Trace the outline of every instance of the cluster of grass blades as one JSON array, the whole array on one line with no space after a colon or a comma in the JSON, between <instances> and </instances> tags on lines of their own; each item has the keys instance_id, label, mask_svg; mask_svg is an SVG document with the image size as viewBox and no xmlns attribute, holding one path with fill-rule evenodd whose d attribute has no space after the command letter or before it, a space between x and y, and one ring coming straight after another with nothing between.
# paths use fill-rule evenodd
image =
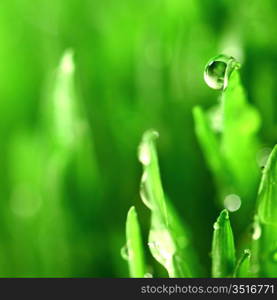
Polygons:
<instances>
[{"instance_id":1,"label":"cluster of grass blades","mask_svg":"<svg viewBox=\"0 0 277 300\"><path fill-rule=\"evenodd\" d=\"M212 88L221 91L219 102L216 106L206 112L200 107L195 107L193 113L195 124L195 131L205 159L213 177L218 192L216 201L221 211L218 218L214 224L211 246L211 277L277 277L277 145L271 152L263 169L258 194L255 195L261 171L256 161L257 153L260 146L257 134L260 124L260 118L258 112L248 102L243 88L240 82L239 65L234 58L220 54L207 63L204 76L206 83ZM151 221L148 239L148 245L152 255L167 271L169 277L203 277L203 271L193 248L190 236L190 228L182 223L169 199L165 196L161 181L155 143L158 133L152 129L144 133L139 149L139 159L142 164L143 170L140 193L142 200L151 212ZM135 208L133 206L128 213L126 226L127 246L127 257L131 277L145 277L147 273L147 265L145 261L143 242ZM230 219L237 224L242 236L235 239ZM246 225L252 228L251 234L241 227Z\"/></svg>"}]
</instances>

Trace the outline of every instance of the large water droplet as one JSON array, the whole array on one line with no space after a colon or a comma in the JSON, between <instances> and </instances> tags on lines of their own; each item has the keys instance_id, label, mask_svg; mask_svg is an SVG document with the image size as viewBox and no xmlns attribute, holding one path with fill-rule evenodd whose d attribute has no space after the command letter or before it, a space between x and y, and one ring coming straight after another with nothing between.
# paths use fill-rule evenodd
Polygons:
<instances>
[{"instance_id":1,"label":"large water droplet","mask_svg":"<svg viewBox=\"0 0 277 300\"><path fill-rule=\"evenodd\" d=\"M224 199L224 204L225 208L229 210L231 212L237 211L240 208L241 204L241 199L238 195L234 194L228 194Z\"/></svg>"},{"instance_id":2,"label":"large water droplet","mask_svg":"<svg viewBox=\"0 0 277 300\"><path fill-rule=\"evenodd\" d=\"M208 86L216 90L222 90L226 89L228 85L228 81L231 74L234 70L239 68L240 64L231 56L223 55L219 55L209 60L209 61L205 67L204 74L204 79Z\"/></svg>"}]
</instances>

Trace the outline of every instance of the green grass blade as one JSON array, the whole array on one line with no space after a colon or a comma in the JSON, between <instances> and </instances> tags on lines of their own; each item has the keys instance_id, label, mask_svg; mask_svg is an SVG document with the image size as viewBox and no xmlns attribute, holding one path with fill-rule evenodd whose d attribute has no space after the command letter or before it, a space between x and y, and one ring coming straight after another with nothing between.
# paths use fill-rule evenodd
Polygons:
<instances>
[{"instance_id":1,"label":"green grass blade","mask_svg":"<svg viewBox=\"0 0 277 300\"><path fill-rule=\"evenodd\" d=\"M77 98L74 81L75 70L75 66L73 58L73 50L67 50L64 54L57 69L54 80L51 85L48 93L49 97L46 99L44 108L45 114L46 127L48 131L49 139L51 139L53 150L62 151L67 154L72 148L76 142L78 126L80 120L78 114L79 109L76 102Z\"/></svg>"},{"instance_id":2,"label":"green grass blade","mask_svg":"<svg viewBox=\"0 0 277 300\"><path fill-rule=\"evenodd\" d=\"M265 224L277 225L277 146L275 146L271 154L268 159L267 163L264 169L258 194L258 215L261 222Z\"/></svg>"},{"instance_id":3,"label":"green grass blade","mask_svg":"<svg viewBox=\"0 0 277 300\"><path fill-rule=\"evenodd\" d=\"M245 92L240 81L239 70L234 70L229 79L228 87L223 92L221 101L223 117L222 118L223 122L222 127L223 127L221 143L223 154L227 161L233 175L236 186L240 192L247 195L249 188L255 188L259 174L258 166L256 162L256 158L258 147L258 143L256 135L260 125L260 118L257 110L248 103Z\"/></svg>"},{"instance_id":4,"label":"green grass blade","mask_svg":"<svg viewBox=\"0 0 277 300\"><path fill-rule=\"evenodd\" d=\"M80 123L74 79L75 75L75 66L73 58L73 51L67 50L62 57L52 80L49 85L49 89L45 99L43 110L44 121L42 131L43 137L45 140L45 179L43 183L43 192L47 197L39 223L40 233L39 245L42 259L43 276L54 276L60 273L66 276L70 276L73 263L72 248L70 247L69 234L73 227L72 218L67 212L64 206L64 195L63 190L66 173L66 169L71 161L77 145L79 141L79 133Z\"/></svg>"},{"instance_id":5,"label":"green grass blade","mask_svg":"<svg viewBox=\"0 0 277 300\"><path fill-rule=\"evenodd\" d=\"M140 227L138 221L137 213L134 206L129 209L127 216L126 227L127 252L128 261L130 276L136 278L141 278L145 276L146 272L145 262L143 250L143 246Z\"/></svg>"},{"instance_id":6,"label":"green grass blade","mask_svg":"<svg viewBox=\"0 0 277 300\"><path fill-rule=\"evenodd\" d=\"M257 242L258 242L258 251L257 256L258 254L259 270L259 274L257 274L261 277L276 277L277 273L277 226L269 224L265 224L261 223L261 235Z\"/></svg>"},{"instance_id":7,"label":"green grass blade","mask_svg":"<svg viewBox=\"0 0 277 300\"><path fill-rule=\"evenodd\" d=\"M226 194L225 190L230 189L232 182L226 162L221 152L220 145L218 138L212 128L208 118L206 114L201 107L197 106L193 110L193 114L195 126L195 131L203 152L208 165L214 176L217 187L221 194Z\"/></svg>"},{"instance_id":8,"label":"green grass blade","mask_svg":"<svg viewBox=\"0 0 277 300\"><path fill-rule=\"evenodd\" d=\"M141 196L143 201L151 211L151 226L149 236L149 247L152 254L155 259L166 268L170 277L190 277L197 274L196 260L190 248L189 242L185 231L181 229L180 223L172 207L168 200L166 201L163 190L159 171L157 154L154 142L157 137L157 133L151 130L144 133L139 149L139 158L143 165L143 174L141 184Z\"/></svg>"},{"instance_id":9,"label":"green grass blade","mask_svg":"<svg viewBox=\"0 0 277 300\"><path fill-rule=\"evenodd\" d=\"M257 240L252 242L258 245L258 250L256 255L259 263L259 275L263 277L276 277L277 263L277 190L276 186L277 174L277 146L275 146L270 155L267 161L266 165L264 169L258 194L258 217L261 229L261 233Z\"/></svg>"},{"instance_id":10,"label":"green grass blade","mask_svg":"<svg viewBox=\"0 0 277 300\"><path fill-rule=\"evenodd\" d=\"M239 260L238 260L237 264L235 268L234 275L233 277L244 278L250 277L250 260L251 254L250 250L246 249L243 253Z\"/></svg>"},{"instance_id":11,"label":"green grass blade","mask_svg":"<svg viewBox=\"0 0 277 300\"><path fill-rule=\"evenodd\" d=\"M260 118L258 113L255 108L248 103L244 90L240 82L239 70L234 70L231 74L229 78L227 87L222 92L220 102L212 111L204 112L200 107L195 107L193 111L196 134L208 165L213 173L221 198L231 193L238 193L242 198L251 199L254 194L259 175L259 170L256 158L258 147L257 132L260 125ZM246 204L243 208L250 210Z\"/></svg>"},{"instance_id":12,"label":"green grass blade","mask_svg":"<svg viewBox=\"0 0 277 300\"><path fill-rule=\"evenodd\" d=\"M212 245L212 277L229 277L233 275L235 263L235 251L233 235L232 230L230 223L228 211L225 208L221 213L214 225L214 229Z\"/></svg>"},{"instance_id":13,"label":"green grass blade","mask_svg":"<svg viewBox=\"0 0 277 300\"><path fill-rule=\"evenodd\" d=\"M162 219L164 223L168 224L168 219L165 198L161 182L156 150L154 142L158 136L157 132L153 130L149 130L144 133L141 143L139 147L139 159L143 166L144 171L141 182L141 197L146 206L155 212Z\"/></svg>"}]
</instances>

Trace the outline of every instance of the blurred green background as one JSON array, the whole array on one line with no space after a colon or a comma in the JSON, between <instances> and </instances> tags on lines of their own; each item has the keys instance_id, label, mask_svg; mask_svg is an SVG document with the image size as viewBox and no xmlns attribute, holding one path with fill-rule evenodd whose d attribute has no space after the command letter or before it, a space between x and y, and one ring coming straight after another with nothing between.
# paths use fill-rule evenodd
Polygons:
<instances>
[{"instance_id":1,"label":"blurred green background","mask_svg":"<svg viewBox=\"0 0 277 300\"><path fill-rule=\"evenodd\" d=\"M141 167L137 159L137 147L144 131L152 127L159 131L158 150L164 189L181 216L192 230L195 248L205 269L209 271L212 227L220 208L215 201L216 193L213 181L196 139L192 117L192 106L199 105L208 108L216 103L219 93L208 88L203 80L204 66L212 56L221 53L235 56L242 64L241 74L250 102L256 105L262 117L261 139L264 147L272 147L277 140L276 122L277 64L277 2L273 0L217 0L119 0L90 1L86 0L0 0L0 132L1 136L0 201L0 276L55 276L128 277L127 265L120 256L120 250L125 242L125 226L126 214L131 204L137 207L146 242L150 216L139 198ZM66 49L72 49L76 71L74 79L56 72ZM74 100L71 108L62 104L55 107L55 99L67 97ZM66 52L62 66L73 67L70 63L71 52ZM163 275L163 271L158 270L157 274Z\"/></svg>"}]
</instances>

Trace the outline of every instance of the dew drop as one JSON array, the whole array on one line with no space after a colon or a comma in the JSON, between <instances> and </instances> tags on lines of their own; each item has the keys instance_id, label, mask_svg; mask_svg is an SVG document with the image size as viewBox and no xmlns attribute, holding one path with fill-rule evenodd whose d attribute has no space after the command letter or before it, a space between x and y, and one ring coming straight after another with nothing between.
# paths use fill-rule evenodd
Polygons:
<instances>
[{"instance_id":1,"label":"dew drop","mask_svg":"<svg viewBox=\"0 0 277 300\"><path fill-rule=\"evenodd\" d=\"M121 252L121 256L123 259L128 261L129 259L128 249L127 245L124 245L121 249L120 254Z\"/></svg>"},{"instance_id":2,"label":"dew drop","mask_svg":"<svg viewBox=\"0 0 277 300\"><path fill-rule=\"evenodd\" d=\"M145 273L144 276L144 278L153 278L153 274L149 273Z\"/></svg>"},{"instance_id":3,"label":"dew drop","mask_svg":"<svg viewBox=\"0 0 277 300\"><path fill-rule=\"evenodd\" d=\"M234 194L228 194L224 199L224 204L225 208L229 210L231 212L237 211L240 208L241 204L241 199L238 195Z\"/></svg>"},{"instance_id":4,"label":"dew drop","mask_svg":"<svg viewBox=\"0 0 277 300\"><path fill-rule=\"evenodd\" d=\"M220 227L218 223L219 222L215 222L213 226L214 230L218 230Z\"/></svg>"},{"instance_id":5,"label":"dew drop","mask_svg":"<svg viewBox=\"0 0 277 300\"><path fill-rule=\"evenodd\" d=\"M253 225L253 230L252 239L254 240L258 240L261 236L262 232L260 224L256 221L255 222Z\"/></svg>"},{"instance_id":6,"label":"dew drop","mask_svg":"<svg viewBox=\"0 0 277 300\"><path fill-rule=\"evenodd\" d=\"M223 90L227 88L229 78L233 70L237 69L241 66L240 65L232 56L222 55L222 54L215 57L210 60L209 61L205 67L204 74L204 79L207 85L213 89L218 90Z\"/></svg>"},{"instance_id":7,"label":"dew drop","mask_svg":"<svg viewBox=\"0 0 277 300\"><path fill-rule=\"evenodd\" d=\"M139 159L142 164L147 166L148 165L149 165L151 161L151 157L150 150L147 144L144 143L140 146L139 151Z\"/></svg>"}]
</instances>

